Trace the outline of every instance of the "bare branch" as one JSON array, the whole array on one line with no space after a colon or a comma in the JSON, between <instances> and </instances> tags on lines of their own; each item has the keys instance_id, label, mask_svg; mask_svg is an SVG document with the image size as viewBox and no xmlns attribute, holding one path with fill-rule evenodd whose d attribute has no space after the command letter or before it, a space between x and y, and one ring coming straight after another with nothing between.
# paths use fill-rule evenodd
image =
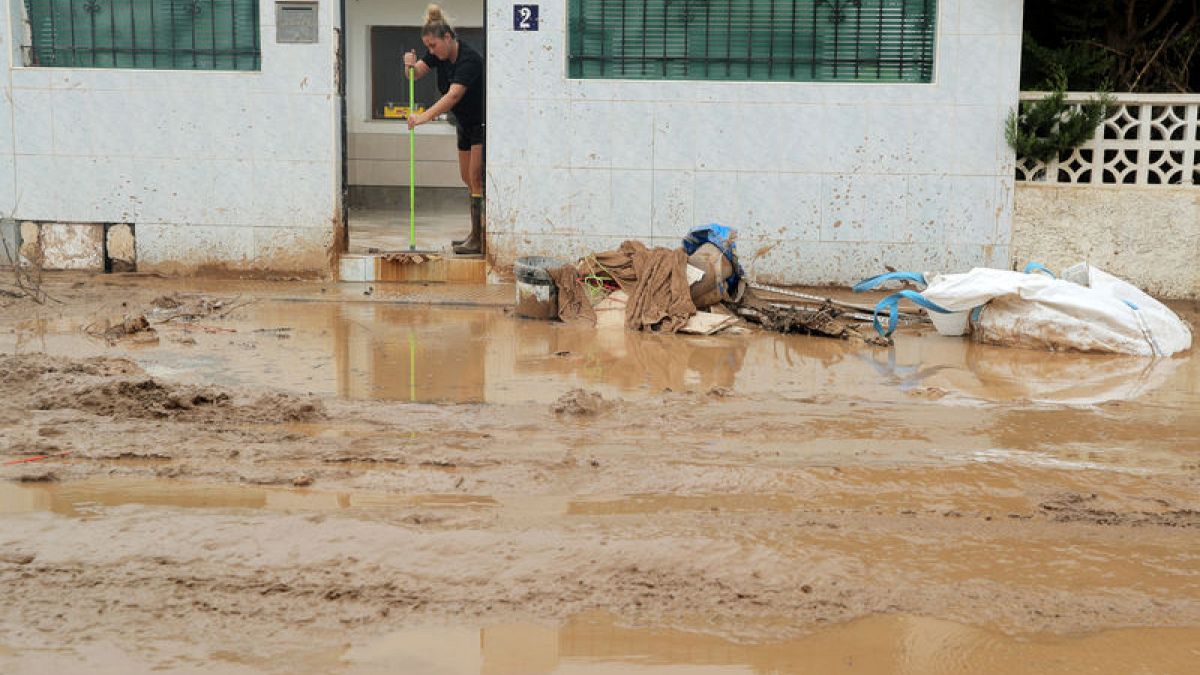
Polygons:
<instances>
[{"instance_id":1,"label":"bare branch","mask_svg":"<svg viewBox=\"0 0 1200 675\"><path fill-rule=\"evenodd\" d=\"M1141 30L1136 33L1138 41L1153 32L1169 15L1175 9L1176 0L1160 0L1161 3L1159 13Z\"/></svg>"},{"instance_id":2,"label":"bare branch","mask_svg":"<svg viewBox=\"0 0 1200 675\"><path fill-rule=\"evenodd\" d=\"M1130 91L1137 91L1138 84L1147 71L1165 47L1172 39L1176 26L1172 26L1167 32L1160 44L1147 60L1135 78L1130 86Z\"/></svg>"},{"instance_id":3,"label":"bare branch","mask_svg":"<svg viewBox=\"0 0 1200 675\"><path fill-rule=\"evenodd\" d=\"M19 249L15 254L10 250L7 242L3 242L4 255L13 271L14 284L22 296L26 297L38 304L44 304L48 300L60 303L63 302L49 295L42 289L43 270L40 249L29 261L29 267L25 268L21 263L21 255Z\"/></svg>"}]
</instances>

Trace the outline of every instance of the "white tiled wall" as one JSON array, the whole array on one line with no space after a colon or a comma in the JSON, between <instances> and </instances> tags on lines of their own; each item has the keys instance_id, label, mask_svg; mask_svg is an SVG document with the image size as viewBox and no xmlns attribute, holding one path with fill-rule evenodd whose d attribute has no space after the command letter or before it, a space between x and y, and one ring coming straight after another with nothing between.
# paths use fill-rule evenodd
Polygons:
<instances>
[{"instance_id":1,"label":"white tiled wall","mask_svg":"<svg viewBox=\"0 0 1200 675\"><path fill-rule=\"evenodd\" d=\"M330 0L319 1L320 40L318 44L275 44L275 2L262 0L260 7L262 70L254 72L23 68L16 47L0 52L0 89L11 105L0 108L0 211L4 216L24 220L84 222L126 222L135 224L139 266L186 269L204 265L274 269L322 270L332 237L340 171L337 102L334 92L334 28L338 4ZM0 15L4 37L12 36L10 15L20 16L18 0L10 0L10 13Z\"/></svg>"},{"instance_id":2,"label":"white tiled wall","mask_svg":"<svg viewBox=\"0 0 1200 675\"><path fill-rule=\"evenodd\" d=\"M489 11L488 213L493 249L501 266L521 255L577 256L631 238L672 246L692 226L716 221L739 229L742 261L760 281L779 283L846 283L881 271L884 266L934 271L1009 264L1013 158L1003 139L1003 121L1018 95L1022 0L939 0L936 82L926 85L612 81L566 79L566 0L542 0L538 32L513 32L511 4L494 4Z\"/></svg>"}]
</instances>

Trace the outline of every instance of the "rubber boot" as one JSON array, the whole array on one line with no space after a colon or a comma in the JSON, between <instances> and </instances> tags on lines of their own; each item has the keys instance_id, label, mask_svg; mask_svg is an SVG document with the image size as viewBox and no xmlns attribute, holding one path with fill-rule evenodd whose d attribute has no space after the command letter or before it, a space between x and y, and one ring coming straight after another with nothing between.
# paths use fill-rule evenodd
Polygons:
<instances>
[{"instance_id":1,"label":"rubber boot","mask_svg":"<svg viewBox=\"0 0 1200 675\"><path fill-rule=\"evenodd\" d=\"M452 247L458 247L463 245L467 240L465 239L456 239L451 241ZM470 194L471 200L471 208L473 213L475 198L479 195ZM472 219L472 226L474 226L474 223Z\"/></svg>"},{"instance_id":2,"label":"rubber boot","mask_svg":"<svg viewBox=\"0 0 1200 675\"><path fill-rule=\"evenodd\" d=\"M472 195L471 200L471 231L467 239L462 244L453 246L454 253L461 255L472 255L482 253L484 248L484 228L483 224L484 210L483 196Z\"/></svg>"}]
</instances>

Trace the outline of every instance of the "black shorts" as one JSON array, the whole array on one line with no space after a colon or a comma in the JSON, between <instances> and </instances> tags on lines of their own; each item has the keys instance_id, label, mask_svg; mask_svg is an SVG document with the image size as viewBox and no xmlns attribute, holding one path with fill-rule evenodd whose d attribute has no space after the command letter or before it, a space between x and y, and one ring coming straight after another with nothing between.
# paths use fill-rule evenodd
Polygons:
<instances>
[{"instance_id":1,"label":"black shorts","mask_svg":"<svg viewBox=\"0 0 1200 675\"><path fill-rule=\"evenodd\" d=\"M485 137L485 125L481 124L468 127L460 125L456 125L457 131L457 148L461 151L468 151L473 145L483 145Z\"/></svg>"}]
</instances>

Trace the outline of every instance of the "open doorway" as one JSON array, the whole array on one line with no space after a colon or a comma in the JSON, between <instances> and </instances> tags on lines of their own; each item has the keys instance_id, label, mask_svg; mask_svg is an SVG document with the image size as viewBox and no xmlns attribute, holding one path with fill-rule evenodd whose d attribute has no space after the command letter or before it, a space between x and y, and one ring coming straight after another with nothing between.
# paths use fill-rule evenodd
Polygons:
<instances>
[{"instance_id":1,"label":"open doorway","mask_svg":"<svg viewBox=\"0 0 1200 675\"><path fill-rule=\"evenodd\" d=\"M427 0L356 0L346 3L346 161L347 252L352 254L396 252L410 249L409 213L410 150L406 116L408 111L408 84L403 74L403 53L414 48L420 58L426 53L420 37ZM452 240L462 240L470 230L470 199L459 168L454 120L448 116L419 126L414 133L415 248L452 254ZM439 3L459 38L481 54L486 54L484 0L444 0ZM416 82L415 102L418 109L429 109L440 97L433 72Z\"/></svg>"}]
</instances>

